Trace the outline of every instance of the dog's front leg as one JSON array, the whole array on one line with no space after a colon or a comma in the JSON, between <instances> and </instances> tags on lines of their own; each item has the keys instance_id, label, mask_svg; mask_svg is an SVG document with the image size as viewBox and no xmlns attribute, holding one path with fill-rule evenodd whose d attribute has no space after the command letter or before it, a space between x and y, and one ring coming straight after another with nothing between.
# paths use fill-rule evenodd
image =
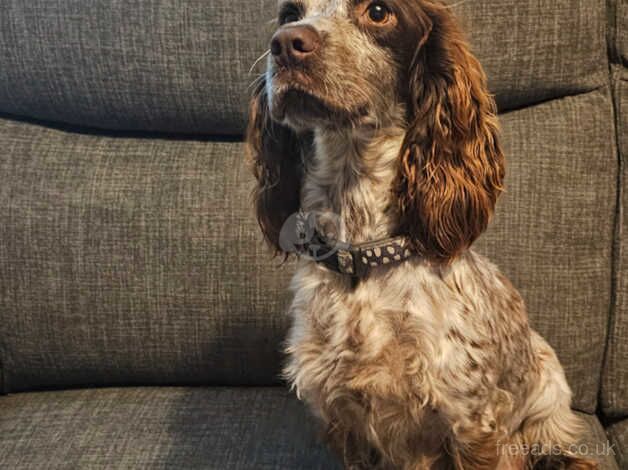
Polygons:
<instances>
[{"instance_id":1,"label":"dog's front leg","mask_svg":"<svg viewBox=\"0 0 628 470\"><path fill-rule=\"evenodd\" d=\"M392 470L392 467L386 467L380 454L374 447L370 445L365 437L359 436L354 432L337 424L328 426L327 434L327 438L331 447L343 461L343 465L346 470Z\"/></svg>"}]
</instances>

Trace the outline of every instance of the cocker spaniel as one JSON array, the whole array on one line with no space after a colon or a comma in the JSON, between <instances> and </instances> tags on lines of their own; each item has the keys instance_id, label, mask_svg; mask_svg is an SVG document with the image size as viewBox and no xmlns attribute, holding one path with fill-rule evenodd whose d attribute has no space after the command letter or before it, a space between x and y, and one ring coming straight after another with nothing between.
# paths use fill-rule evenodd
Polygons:
<instances>
[{"instance_id":1,"label":"cocker spaniel","mask_svg":"<svg viewBox=\"0 0 628 470\"><path fill-rule=\"evenodd\" d=\"M330 443L338 450L347 468L454 469L597 468L595 464L569 451L578 440L581 424L570 408L571 393L554 350L529 326L524 303L512 284L488 260L469 249L486 227L503 187L504 164L494 100L488 92L484 72L471 52L449 7L434 0L294 0L280 3L279 24L270 44L266 73L259 80L252 100L247 141L257 185L254 195L258 220L267 241L280 253L298 252L300 260L291 287L295 295L290 310L294 322L287 342L286 378L325 425Z\"/></svg>"}]
</instances>

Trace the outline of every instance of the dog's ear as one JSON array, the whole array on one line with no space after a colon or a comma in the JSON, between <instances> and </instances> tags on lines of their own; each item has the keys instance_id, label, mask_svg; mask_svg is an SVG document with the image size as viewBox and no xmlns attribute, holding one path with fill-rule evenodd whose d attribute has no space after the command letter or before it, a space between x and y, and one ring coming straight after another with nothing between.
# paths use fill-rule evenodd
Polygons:
<instances>
[{"instance_id":1,"label":"dog's ear","mask_svg":"<svg viewBox=\"0 0 628 470\"><path fill-rule=\"evenodd\" d=\"M450 11L433 3L424 13L425 33L420 41L409 71L408 112L408 130L401 150L399 174L395 186L400 220L398 232L411 237L417 248L432 259L449 260L471 245L486 228L501 190L504 176L504 158L498 139L498 128L495 102L487 90L486 79L480 64L472 54Z\"/></svg>"},{"instance_id":2,"label":"dog's ear","mask_svg":"<svg viewBox=\"0 0 628 470\"><path fill-rule=\"evenodd\" d=\"M263 80L255 90L250 104L249 121L246 137L247 151L257 183L253 194L257 219L267 241L277 253L283 252L279 242L279 237L282 226L288 218L299 210L299 199L302 176L302 157L299 139L295 132L271 119L268 103L268 97Z\"/></svg>"}]
</instances>

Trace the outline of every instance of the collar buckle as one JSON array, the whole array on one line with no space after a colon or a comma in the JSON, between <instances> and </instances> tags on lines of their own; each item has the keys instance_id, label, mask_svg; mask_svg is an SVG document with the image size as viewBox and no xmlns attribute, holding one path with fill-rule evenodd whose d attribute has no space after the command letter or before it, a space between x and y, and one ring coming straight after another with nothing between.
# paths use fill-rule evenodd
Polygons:
<instances>
[{"instance_id":1,"label":"collar buckle","mask_svg":"<svg viewBox=\"0 0 628 470\"><path fill-rule=\"evenodd\" d=\"M336 254L337 260L338 269L341 274L345 274L353 276L357 275L356 274L356 254L351 249L347 250L343 249L339 249Z\"/></svg>"},{"instance_id":2,"label":"collar buckle","mask_svg":"<svg viewBox=\"0 0 628 470\"><path fill-rule=\"evenodd\" d=\"M308 256L316 262L335 272L355 278L361 278L366 277L371 269L375 267L397 264L406 260L413 256L409 241L406 237L389 238L356 245L340 242L331 243L316 231L312 240L307 244L303 246L301 253Z\"/></svg>"}]
</instances>

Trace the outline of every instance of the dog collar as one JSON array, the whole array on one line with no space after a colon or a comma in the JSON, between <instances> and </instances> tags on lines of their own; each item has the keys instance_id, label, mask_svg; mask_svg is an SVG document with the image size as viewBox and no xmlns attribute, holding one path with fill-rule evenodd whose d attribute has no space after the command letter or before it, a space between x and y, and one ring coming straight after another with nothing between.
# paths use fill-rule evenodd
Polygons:
<instances>
[{"instance_id":1,"label":"dog collar","mask_svg":"<svg viewBox=\"0 0 628 470\"><path fill-rule=\"evenodd\" d=\"M335 272L357 278L364 278L372 268L391 265L400 263L414 256L410 241L407 237L395 237L353 245L343 242L330 242L316 231L311 240L301 246L299 252L302 256L307 257Z\"/></svg>"}]
</instances>

